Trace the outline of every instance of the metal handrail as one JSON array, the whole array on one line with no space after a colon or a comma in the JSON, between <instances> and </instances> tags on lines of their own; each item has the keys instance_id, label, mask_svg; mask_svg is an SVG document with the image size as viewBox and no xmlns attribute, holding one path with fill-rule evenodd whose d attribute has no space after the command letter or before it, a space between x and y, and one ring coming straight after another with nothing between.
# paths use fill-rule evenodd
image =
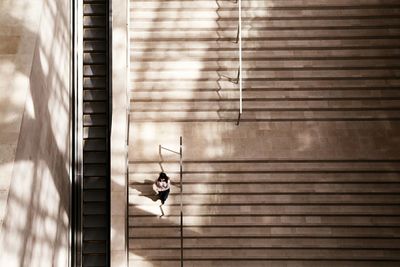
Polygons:
<instances>
[{"instance_id":1,"label":"metal handrail","mask_svg":"<svg viewBox=\"0 0 400 267\"><path fill-rule=\"evenodd\" d=\"M159 146L159 150L160 152L162 148L163 149L170 152L175 154L179 154L180 174L180 262L181 262L180 266L183 267L183 150L182 148L183 144L183 139L181 135L180 138L180 147L179 152L169 149L160 145Z\"/></svg>"},{"instance_id":2,"label":"metal handrail","mask_svg":"<svg viewBox=\"0 0 400 267\"><path fill-rule=\"evenodd\" d=\"M180 246L181 252L181 267L183 267L183 181L182 183L183 177L183 159L182 154L183 156L182 149L183 140L182 142L182 136L180 136L180 201L180 236L181 242Z\"/></svg>"},{"instance_id":3,"label":"metal handrail","mask_svg":"<svg viewBox=\"0 0 400 267\"><path fill-rule=\"evenodd\" d=\"M243 110L243 95L242 90L243 92L242 77L242 73L243 75L242 68L242 2L241 0L237 0L236 3L238 3L238 28L236 41L239 45L238 51L239 53L239 62L238 75L237 80L239 84L239 111L238 118L236 124L237 125L239 125L241 117Z\"/></svg>"}]
</instances>

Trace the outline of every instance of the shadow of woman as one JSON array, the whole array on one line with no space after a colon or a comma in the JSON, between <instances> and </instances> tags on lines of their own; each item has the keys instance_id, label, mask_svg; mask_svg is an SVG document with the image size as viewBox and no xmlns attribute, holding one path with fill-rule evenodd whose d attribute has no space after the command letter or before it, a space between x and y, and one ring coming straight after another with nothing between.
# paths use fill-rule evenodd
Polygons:
<instances>
[{"instance_id":1,"label":"shadow of woman","mask_svg":"<svg viewBox=\"0 0 400 267\"><path fill-rule=\"evenodd\" d=\"M155 202L159 199L159 198L158 194L156 194L152 187L152 186L154 182L153 180L145 179L143 185L148 185L146 186L141 186L139 191L138 188L134 188L140 192L139 196L147 197L148 198Z\"/></svg>"},{"instance_id":2,"label":"shadow of woman","mask_svg":"<svg viewBox=\"0 0 400 267\"><path fill-rule=\"evenodd\" d=\"M157 202L160 199L158 194L153 190L152 186L154 182L153 180L145 179L141 187L139 191L138 188L134 188L140 193L138 195L142 197L145 197L153 201L153 202ZM160 215L158 216L162 217L166 214L165 213L163 209L163 205L161 203L159 206L160 211Z\"/></svg>"}]
</instances>

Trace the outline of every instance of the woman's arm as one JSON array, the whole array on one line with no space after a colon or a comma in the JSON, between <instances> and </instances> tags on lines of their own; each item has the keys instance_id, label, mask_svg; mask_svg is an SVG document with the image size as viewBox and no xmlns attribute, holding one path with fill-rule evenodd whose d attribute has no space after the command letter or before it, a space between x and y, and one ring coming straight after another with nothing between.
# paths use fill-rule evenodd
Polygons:
<instances>
[{"instance_id":1,"label":"woman's arm","mask_svg":"<svg viewBox=\"0 0 400 267\"><path fill-rule=\"evenodd\" d=\"M159 193L159 189L157 183L157 179L153 184L152 189L153 187L153 189L156 193L157 195Z\"/></svg>"}]
</instances>

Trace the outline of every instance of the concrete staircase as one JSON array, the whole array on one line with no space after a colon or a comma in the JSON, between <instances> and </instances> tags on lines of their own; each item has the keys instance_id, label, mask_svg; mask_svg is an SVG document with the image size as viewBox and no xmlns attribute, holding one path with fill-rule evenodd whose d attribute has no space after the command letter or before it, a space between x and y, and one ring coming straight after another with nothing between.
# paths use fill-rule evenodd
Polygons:
<instances>
[{"instance_id":1,"label":"concrete staircase","mask_svg":"<svg viewBox=\"0 0 400 267\"><path fill-rule=\"evenodd\" d=\"M238 58L236 39L237 4L232 1L172 1L136 0L131 3L131 78L129 209L129 266L180 266L180 225L179 166L175 155L157 150L159 144L177 151L181 135L184 141L183 211L184 249L184 266L200 267L205 266L400 266L400 125L398 121L400 117L400 2L392 0L331 1L327 0L243 1L244 112L240 126L235 126L239 108L237 78ZM173 180L171 195L162 211L155 200L150 185L163 168Z\"/></svg>"},{"instance_id":2,"label":"concrete staircase","mask_svg":"<svg viewBox=\"0 0 400 267\"><path fill-rule=\"evenodd\" d=\"M328 1L309 1L306 5L301 1L243 1L244 9L243 13L244 109L243 121L344 120L376 120L399 119L400 92L394 89L399 87L400 49L399 9L397 1L371 1L363 0L355 6L350 0L332 3ZM132 120L139 121L233 121L237 118L238 102L238 85L234 83L237 77L238 57L236 39L237 5L231 1L132 1L131 46Z\"/></svg>"}]
</instances>

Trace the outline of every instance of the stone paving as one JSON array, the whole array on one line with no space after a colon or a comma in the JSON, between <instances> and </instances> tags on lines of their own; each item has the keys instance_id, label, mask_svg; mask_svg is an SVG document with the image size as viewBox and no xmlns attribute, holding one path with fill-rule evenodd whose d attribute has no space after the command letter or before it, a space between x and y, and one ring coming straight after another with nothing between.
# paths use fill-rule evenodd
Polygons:
<instances>
[{"instance_id":1,"label":"stone paving","mask_svg":"<svg viewBox=\"0 0 400 267\"><path fill-rule=\"evenodd\" d=\"M305 1L243 1L243 80L244 112L239 126L235 125L238 114L237 53L236 34L237 4L229 1L151 1L131 0L130 25L131 35L129 185L129 266L180 266L180 202L183 201L184 265L196 267L209 266L398 266L400 262L400 216L400 143L399 38L400 6L396 1L361 0L356 2L347 0L333 2L321 0ZM166 171L173 181L171 196L161 210L151 190L151 184L161 170ZM179 171L179 156L162 149L160 154L159 145L179 152L179 136L183 138L183 200L180 196Z\"/></svg>"}]
</instances>

